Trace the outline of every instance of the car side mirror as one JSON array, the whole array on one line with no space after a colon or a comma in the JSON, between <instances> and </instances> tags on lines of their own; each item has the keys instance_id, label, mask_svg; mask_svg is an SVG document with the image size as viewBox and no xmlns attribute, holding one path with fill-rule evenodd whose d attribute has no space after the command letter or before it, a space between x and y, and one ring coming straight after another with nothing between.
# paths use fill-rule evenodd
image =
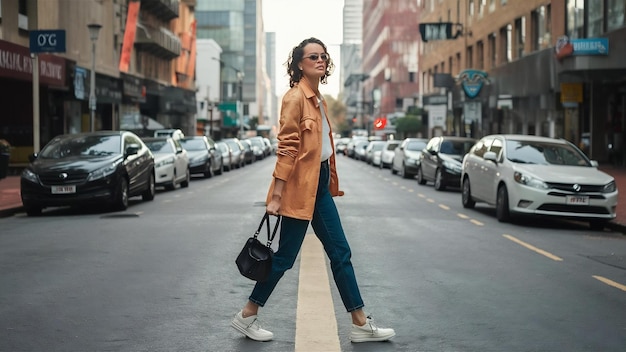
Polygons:
<instances>
[{"instance_id":1,"label":"car side mirror","mask_svg":"<svg viewBox=\"0 0 626 352\"><path fill-rule=\"evenodd\" d=\"M38 153L32 153L28 156L28 160L31 162L33 162L36 158L37 160L38 154Z\"/></svg>"},{"instance_id":2,"label":"car side mirror","mask_svg":"<svg viewBox=\"0 0 626 352\"><path fill-rule=\"evenodd\" d=\"M126 156L137 154L138 152L141 148L139 144L129 144L126 148L125 152Z\"/></svg>"},{"instance_id":3,"label":"car side mirror","mask_svg":"<svg viewBox=\"0 0 626 352\"><path fill-rule=\"evenodd\" d=\"M486 160L491 161L497 164L497 156L495 152L493 152L489 151L485 153L483 157Z\"/></svg>"}]
</instances>

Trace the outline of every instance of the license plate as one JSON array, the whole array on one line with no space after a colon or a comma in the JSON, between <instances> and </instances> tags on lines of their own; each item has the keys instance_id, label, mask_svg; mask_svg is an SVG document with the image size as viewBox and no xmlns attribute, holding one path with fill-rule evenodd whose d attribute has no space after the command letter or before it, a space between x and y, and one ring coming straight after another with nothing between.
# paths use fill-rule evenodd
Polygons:
<instances>
[{"instance_id":1,"label":"license plate","mask_svg":"<svg viewBox=\"0 0 626 352\"><path fill-rule=\"evenodd\" d=\"M68 185L64 186L52 186L51 190L52 194L71 194L76 193L76 186L74 185Z\"/></svg>"},{"instance_id":2,"label":"license plate","mask_svg":"<svg viewBox=\"0 0 626 352\"><path fill-rule=\"evenodd\" d=\"M589 205L589 197L587 196L566 196L566 204L573 205Z\"/></svg>"}]
</instances>

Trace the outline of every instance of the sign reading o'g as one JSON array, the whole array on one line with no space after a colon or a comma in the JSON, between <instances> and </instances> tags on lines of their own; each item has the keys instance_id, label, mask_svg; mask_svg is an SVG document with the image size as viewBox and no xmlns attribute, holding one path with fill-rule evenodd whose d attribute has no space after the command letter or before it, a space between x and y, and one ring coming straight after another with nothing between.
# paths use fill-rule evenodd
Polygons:
<instances>
[{"instance_id":1,"label":"sign reading o'g","mask_svg":"<svg viewBox=\"0 0 626 352\"><path fill-rule=\"evenodd\" d=\"M61 53L66 51L65 36L65 30L34 30L30 32L30 53L52 52Z\"/></svg>"}]
</instances>

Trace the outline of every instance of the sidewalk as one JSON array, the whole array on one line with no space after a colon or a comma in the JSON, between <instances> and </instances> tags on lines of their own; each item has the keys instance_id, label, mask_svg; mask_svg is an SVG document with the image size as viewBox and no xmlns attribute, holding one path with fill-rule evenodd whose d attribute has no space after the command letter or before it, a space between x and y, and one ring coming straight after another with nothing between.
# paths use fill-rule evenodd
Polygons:
<instances>
[{"instance_id":1,"label":"sidewalk","mask_svg":"<svg viewBox=\"0 0 626 352\"><path fill-rule=\"evenodd\" d=\"M0 217L7 217L19 212L23 211L20 193L20 175L12 175L0 180ZM608 165L601 165L600 169L614 177L619 191L619 196L616 219L608 223L607 227L614 231L617 231L626 234L626 167L615 167Z\"/></svg>"}]
</instances>

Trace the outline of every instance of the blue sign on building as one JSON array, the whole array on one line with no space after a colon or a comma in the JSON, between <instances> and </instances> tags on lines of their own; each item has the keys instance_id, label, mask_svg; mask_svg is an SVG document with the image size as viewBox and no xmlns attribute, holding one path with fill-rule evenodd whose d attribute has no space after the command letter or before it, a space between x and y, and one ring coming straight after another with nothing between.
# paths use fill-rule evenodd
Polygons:
<instances>
[{"instance_id":1,"label":"blue sign on building","mask_svg":"<svg viewBox=\"0 0 626 352\"><path fill-rule=\"evenodd\" d=\"M583 39L571 39L570 41L573 46L573 51L572 55L577 56L605 55L609 55L609 43L608 38L587 38Z\"/></svg>"},{"instance_id":2,"label":"blue sign on building","mask_svg":"<svg viewBox=\"0 0 626 352\"><path fill-rule=\"evenodd\" d=\"M65 30L34 30L30 32L30 53L40 53L44 52L53 53L62 53L66 52Z\"/></svg>"}]
</instances>

